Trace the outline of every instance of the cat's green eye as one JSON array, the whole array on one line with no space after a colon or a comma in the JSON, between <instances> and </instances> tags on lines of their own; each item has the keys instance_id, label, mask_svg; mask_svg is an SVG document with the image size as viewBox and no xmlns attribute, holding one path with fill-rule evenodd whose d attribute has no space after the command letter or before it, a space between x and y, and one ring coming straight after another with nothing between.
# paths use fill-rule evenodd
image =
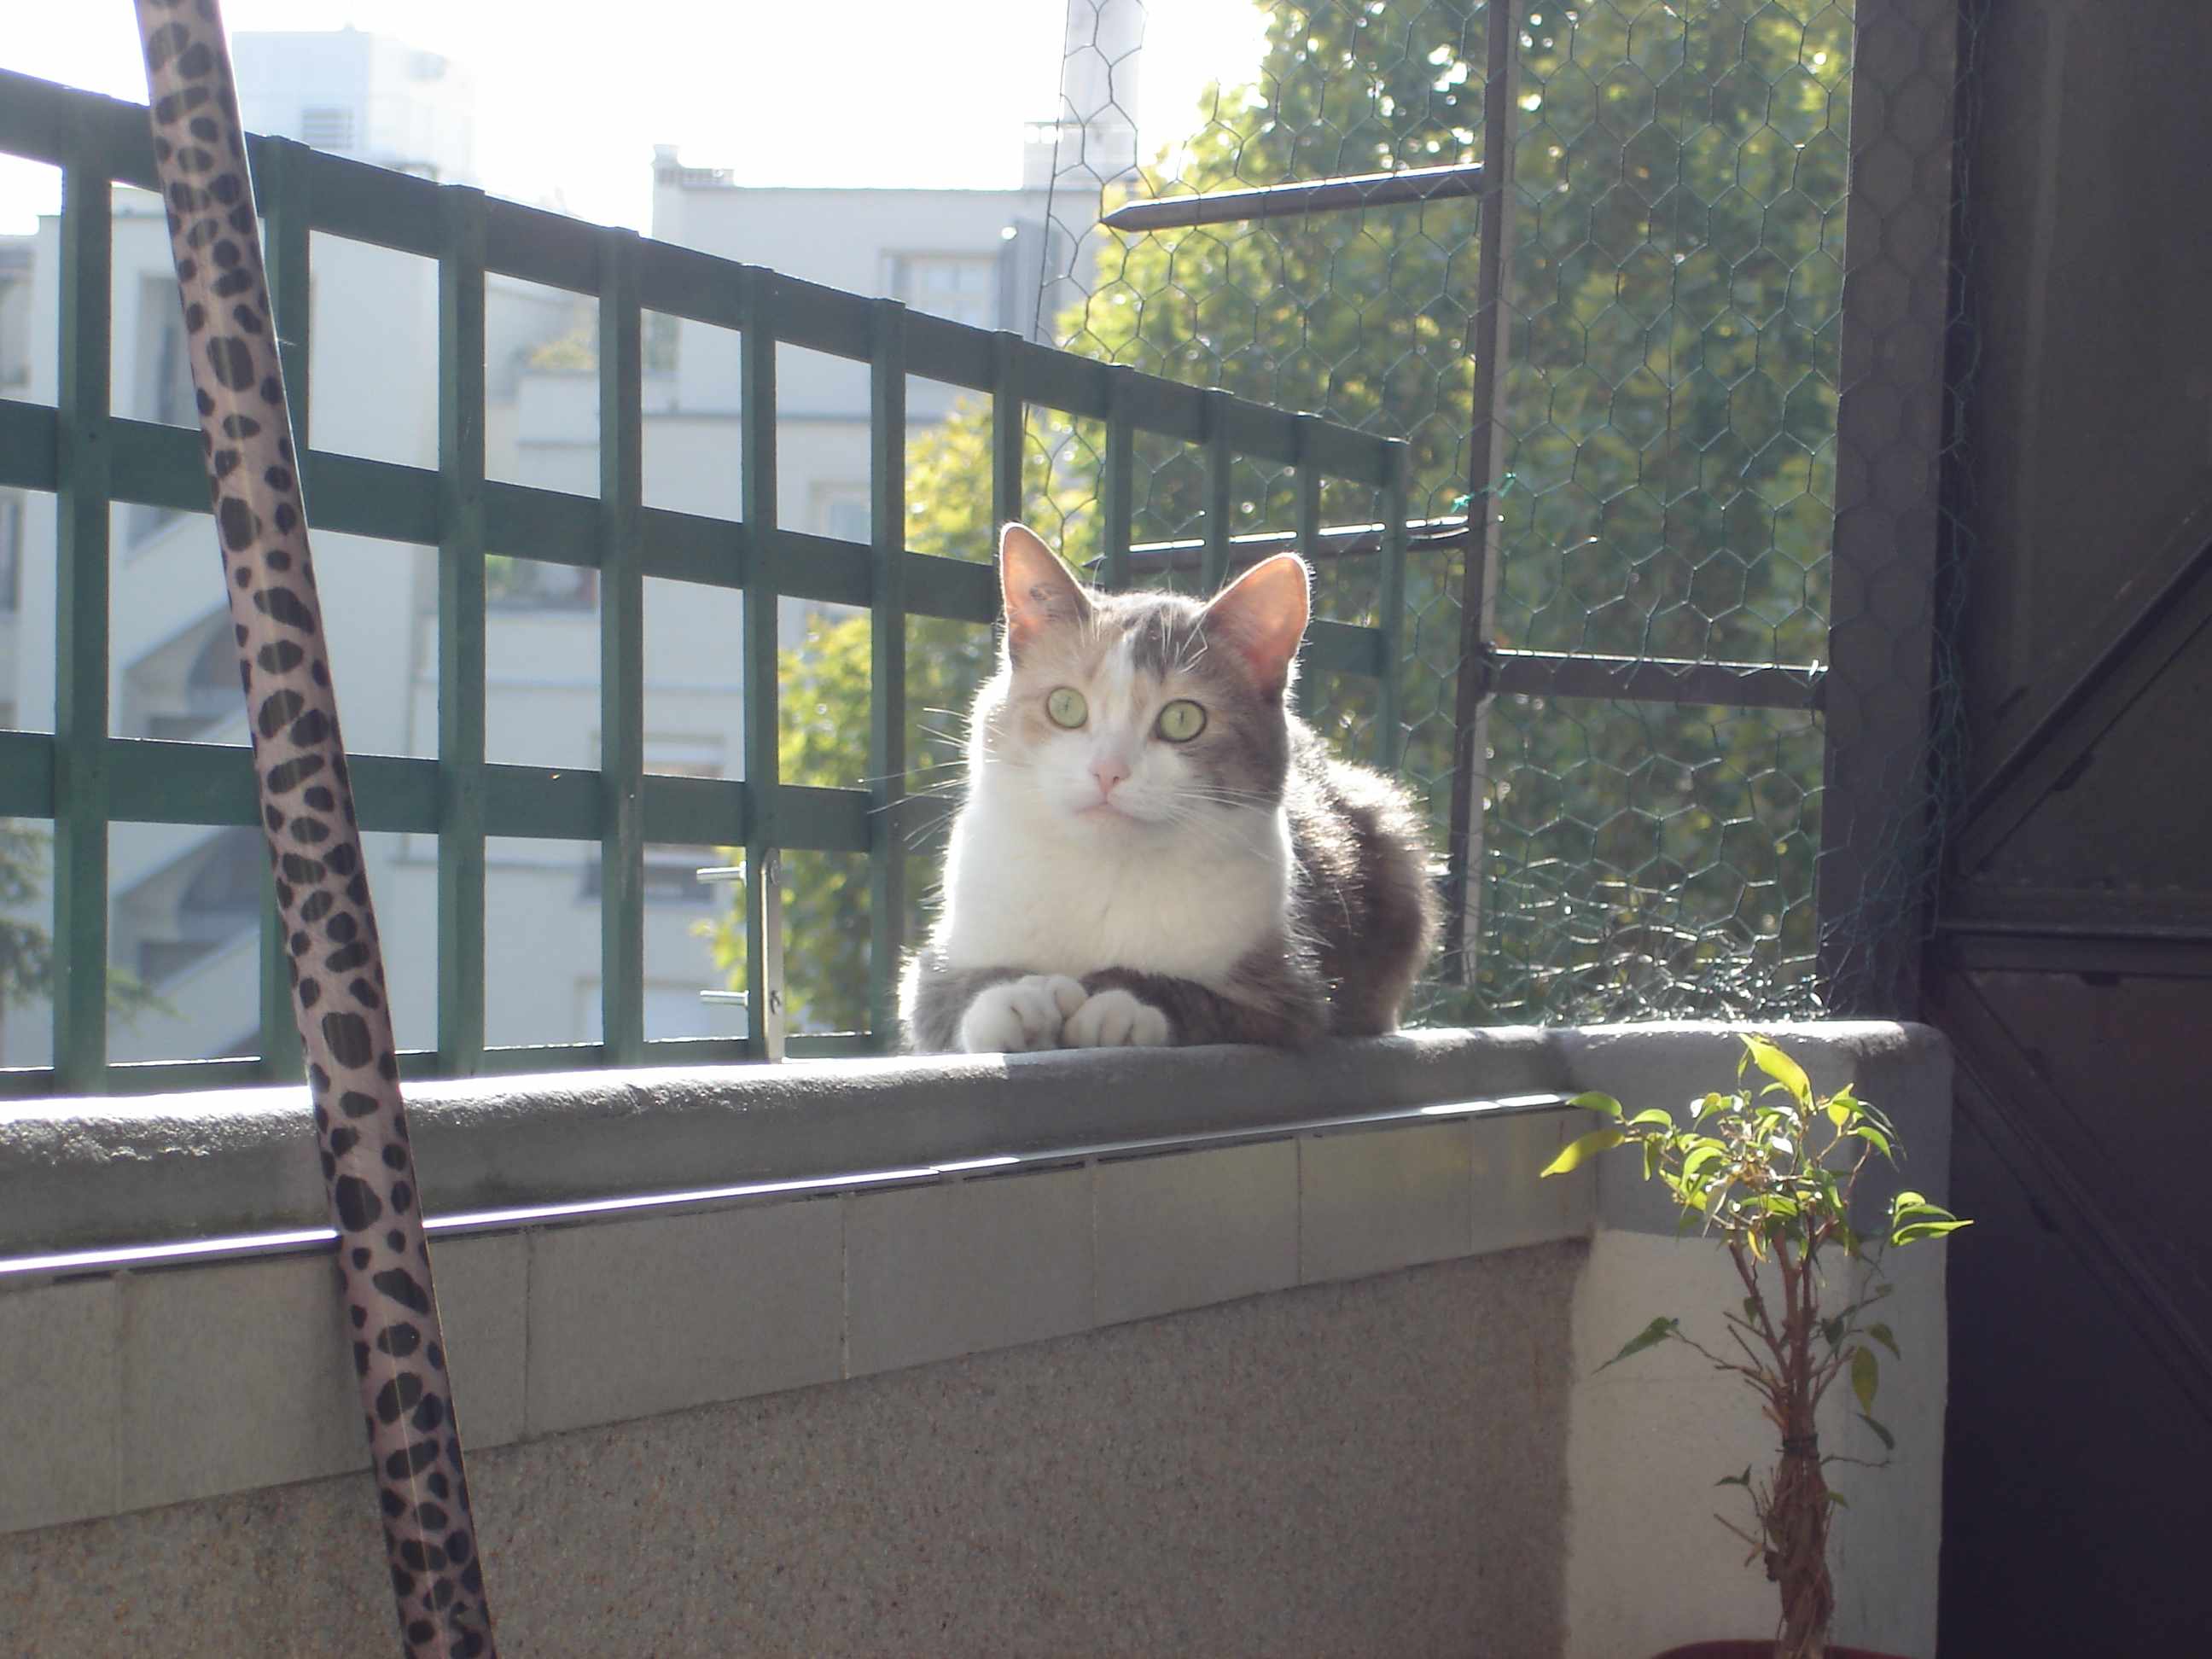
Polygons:
<instances>
[{"instance_id":1,"label":"cat's green eye","mask_svg":"<svg viewBox=\"0 0 2212 1659\"><path fill-rule=\"evenodd\" d=\"M1206 712L1200 703L1186 699L1171 702L1162 709L1157 723L1157 730L1161 737L1170 742L1185 743L1197 737L1204 729L1206 723Z\"/></svg>"},{"instance_id":2,"label":"cat's green eye","mask_svg":"<svg viewBox=\"0 0 2212 1659\"><path fill-rule=\"evenodd\" d=\"M1081 727L1087 720L1087 702L1081 693L1071 688L1062 687L1051 691L1045 702L1048 717L1057 725L1064 728L1073 729Z\"/></svg>"}]
</instances>

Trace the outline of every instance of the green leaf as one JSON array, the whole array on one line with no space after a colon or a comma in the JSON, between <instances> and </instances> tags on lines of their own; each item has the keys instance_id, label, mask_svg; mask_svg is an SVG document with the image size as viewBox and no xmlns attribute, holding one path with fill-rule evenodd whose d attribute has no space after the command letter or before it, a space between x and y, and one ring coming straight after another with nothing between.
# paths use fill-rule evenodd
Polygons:
<instances>
[{"instance_id":1,"label":"green leaf","mask_svg":"<svg viewBox=\"0 0 2212 1659\"><path fill-rule=\"evenodd\" d=\"M1894 1452L1896 1445L1894 1435L1881 1423L1869 1415L1860 1413L1860 1418L1882 1443L1887 1451Z\"/></svg>"},{"instance_id":2,"label":"green leaf","mask_svg":"<svg viewBox=\"0 0 2212 1659\"><path fill-rule=\"evenodd\" d=\"M1620 1117L1623 1109L1619 1100L1603 1093L1590 1092L1577 1096L1566 1103L1571 1107L1595 1111L1616 1119Z\"/></svg>"},{"instance_id":3,"label":"green leaf","mask_svg":"<svg viewBox=\"0 0 2212 1659\"><path fill-rule=\"evenodd\" d=\"M1778 1083L1796 1102L1802 1110L1810 1112L1814 1097L1808 1078L1802 1067L1769 1040L1747 1034L1743 1039L1750 1058L1762 1071Z\"/></svg>"},{"instance_id":4,"label":"green leaf","mask_svg":"<svg viewBox=\"0 0 2212 1659\"><path fill-rule=\"evenodd\" d=\"M1814 1177L1822 1205L1829 1213L1841 1217L1848 1207L1833 1172L1824 1167L1815 1170Z\"/></svg>"},{"instance_id":5,"label":"green leaf","mask_svg":"<svg viewBox=\"0 0 2212 1659\"><path fill-rule=\"evenodd\" d=\"M1893 1245L1901 1246L1930 1237L1944 1237L1961 1228L1973 1224L1968 1220L1954 1219L1942 1222L1919 1223L1899 1228L1893 1234L1891 1241Z\"/></svg>"},{"instance_id":6,"label":"green leaf","mask_svg":"<svg viewBox=\"0 0 2212 1659\"><path fill-rule=\"evenodd\" d=\"M1875 1399L1879 1381L1878 1362L1872 1350L1862 1345L1853 1351L1850 1366L1851 1387L1863 1411L1869 1411Z\"/></svg>"},{"instance_id":7,"label":"green leaf","mask_svg":"<svg viewBox=\"0 0 2212 1659\"><path fill-rule=\"evenodd\" d=\"M1598 1368L1600 1371L1632 1356L1679 1335L1680 1321L1674 1318L1657 1317L1614 1356Z\"/></svg>"},{"instance_id":8,"label":"green leaf","mask_svg":"<svg viewBox=\"0 0 2212 1659\"><path fill-rule=\"evenodd\" d=\"M1620 1146L1626 1138L1620 1129L1606 1128L1589 1132L1568 1145L1540 1173L1540 1178L1571 1173L1589 1158Z\"/></svg>"},{"instance_id":9,"label":"green leaf","mask_svg":"<svg viewBox=\"0 0 2212 1659\"><path fill-rule=\"evenodd\" d=\"M1929 1237L1941 1237L1971 1224L1955 1218L1949 1211L1931 1203L1917 1192L1899 1193L1892 1205L1892 1244L1900 1246Z\"/></svg>"},{"instance_id":10,"label":"green leaf","mask_svg":"<svg viewBox=\"0 0 2212 1659\"><path fill-rule=\"evenodd\" d=\"M1693 1121L1702 1122L1707 1116L1729 1110L1736 1097L1716 1092L1705 1095L1699 1103Z\"/></svg>"},{"instance_id":11,"label":"green leaf","mask_svg":"<svg viewBox=\"0 0 2212 1659\"><path fill-rule=\"evenodd\" d=\"M1846 1322L1842 1316L1836 1316L1823 1321L1820 1327L1824 1339L1832 1351L1839 1346L1844 1334Z\"/></svg>"},{"instance_id":12,"label":"green leaf","mask_svg":"<svg viewBox=\"0 0 2212 1659\"><path fill-rule=\"evenodd\" d=\"M1891 1352L1894 1357L1901 1358L1901 1352L1895 1340L1891 1329L1886 1323L1876 1322L1869 1324L1867 1329L1868 1334L1879 1341Z\"/></svg>"},{"instance_id":13,"label":"green leaf","mask_svg":"<svg viewBox=\"0 0 2212 1659\"><path fill-rule=\"evenodd\" d=\"M1847 1085L1823 1102L1826 1113L1832 1125L1839 1131L1844 1130L1861 1106Z\"/></svg>"},{"instance_id":14,"label":"green leaf","mask_svg":"<svg viewBox=\"0 0 2212 1659\"><path fill-rule=\"evenodd\" d=\"M1662 1109L1653 1108L1641 1112L1628 1121L1631 1127L1650 1124L1664 1126L1671 1129L1674 1124L1670 1113Z\"/></svg>"},{"instance_id":15,"label":"green leaf","mask_svg":"<svg viewBox=\"0 0 2212 1659\"><path fill-rule=\"evenodd\" d=\"M1692 1179L1705 1165L1724 1158L1726 1149L1718 1143L1708 1140L1694 1148L1685 1158L1682 1167L1682 1174L1685 1179Z\"/></svg>"},{"instance_id":16,"label":"green leaf","mask_svg":"<svg viewBox=\"0 0 2212 1659\"><path fill-rule=\"evenodd\" d=\"M1831 1504L1841 1508L1849 1507L1846 1498L1839 1492L1831 1490L1826 1494L1827 1500Z\"/></svg>"},{"instance_id":17,"label":"green leaf","mask_svg":"<svg viewBox=\"0 0 2212 1659\"><path fill-rule=\"evenodd\" d=\"M1748 1489L1751 1484L1751 1468L1747 1465L1746 1470L1740 1475L1723 1477L1715 1482L1715 1486L1740 1486Z\"/></svg>"}]
</instances>

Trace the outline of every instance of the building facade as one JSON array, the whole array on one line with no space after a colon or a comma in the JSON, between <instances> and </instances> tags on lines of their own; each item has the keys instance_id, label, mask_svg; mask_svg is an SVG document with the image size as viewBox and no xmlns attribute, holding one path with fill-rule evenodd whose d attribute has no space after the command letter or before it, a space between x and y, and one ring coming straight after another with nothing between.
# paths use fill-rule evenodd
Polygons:
<instances>
[{"instance_id":1,"label":"building facade","mask_svg":"<svg viewBox=\"0 0 2212 1659\"><path fill-rule=\"evenodd\" d=\"M657 151L651 229L655 237L969 323L1034 335L1053 315L1043 273L1066 266L1047 225L1054 148L1066 123L1043 123L1008 138L1028 145L1024 187L1010 191L751 188ZM264 855L256 830L118 823L111 830L111 960L155 992L161 1006L112 1024L109 1052L118 1062L254 1053ZM317 235L311 293L308 442L315 448L433 470L437 465L436 269L416 257ZM244 744L246 736L206 516L124 504L112 509L110 694L114 735ZM252 128L448 182L472 180L469 80L460 66L388 39L351 31L239 36L235 44L243 108ZM496 840L487 846L487 1038L494 1044L596 1041L599 1009L599 845ZM359 752L434 757L439 692L435 550L319 531L315 552L351 746ZM496 558L488 576L487 754L491 762L586 769L599 761L599 624L593 572ZM494 276L487 285L487 465L492 477L587 495L597 494L596 329L590 300ZM648 504L735 519L741 501L738 338L725 330L648 318L643 484ZM645 763L655 772L741 776L740 596L647 581ZM868 538L867 379L864 368L786 346L779 360L779 501L784 526L861 542ZM191 425L191 397L164 218L154 197L118 188L115 205L113 410L142 420ZM744 1010L699 998L720 978L701 932L729 896L694 878L711 848L651 851L645 1017L648 1038L741 1033ZM21 729L52 730L54 677L54 498L0 491L0 717ZM435 847L428 836L366 837L403 1047L434 1045ZM56 393L58 224L0 245L0 395L51 404ZM0 1065L37 1066L51 1058L46 1008L19 1005L0 1025ZM953 407L949 388L914 386L912 429L927 430ZM804 647L807 609L787 600L779 618L783 645ZM43 896L21 919L46 921Z\"/></svg>"}]
</instances>

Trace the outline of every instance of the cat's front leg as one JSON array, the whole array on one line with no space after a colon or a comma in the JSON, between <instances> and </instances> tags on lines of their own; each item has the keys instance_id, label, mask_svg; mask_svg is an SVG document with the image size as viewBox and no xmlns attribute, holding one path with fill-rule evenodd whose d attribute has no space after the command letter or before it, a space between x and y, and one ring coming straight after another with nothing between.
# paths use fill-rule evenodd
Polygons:
<instances>
[{"instance_id":1,"label":"cat's front leg","mask_svg":"<svg viewBox=\"0 0 2212 1659\"><path fill-rule=\"evenodd\" d=\"M1066 975L1032 975L994 983L975 995L960 1018L957 1046L966 1053L1016 1053L1054 1048L1062 1045L1067 1018L1084 1006L1086 994L1079 982Z\"/></svg>"},{"instance_id":2,"label":"cat's front leg","mask_svg":"<svg viewBox=\"0 0 2212 1659\"><path fill-rule=\"evenodd\" d=\"M1093 993L1066 1018L1061 1031L1061 1045L1067 1048L1152 1047L1170 1045L1174 1038L1167 1015L1161 1009L1140 1000L1127 989L1114 987Z\"/></svg>"},{"instance_id":3,"label":"cat's front leg","mask_svg":"<svg viewBox=\"0 0 2212 1659\"><path fill-rule=\"evenodd\" d=\"M1158 1046L1249 1043L1295 1048L1305 1047L1326 1030L1327 1010L1320 981L1280 953L1266 951L1240 964L1236 996L1190 980L1119 969L1102 970L1085 976L1088 1000L1067 1019L1061 1041L1065 1046Z\"/></svg>"}]
</instances>

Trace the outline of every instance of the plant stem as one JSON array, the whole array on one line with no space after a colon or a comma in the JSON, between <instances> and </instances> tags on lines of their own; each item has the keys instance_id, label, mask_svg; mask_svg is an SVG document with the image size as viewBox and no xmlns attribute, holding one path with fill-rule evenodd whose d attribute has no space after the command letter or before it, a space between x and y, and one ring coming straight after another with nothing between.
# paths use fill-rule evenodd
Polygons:
<instances>
[{"instance_id":1,"label":"plant stem","mask_svg":"<svg viewBox=\"0 0 2212 1659\"><path fill-rule=\"evenodd\" d=\"M1769 1576L1779 1583L1783 1620L1777 1649L1778 1659L1822 1659L1835 1604L1826 1559L1830 1504L1809 1405L1790 1413L1766 1519Z\"/></svg>"},{"instance_id":2,"label":"plant stem","mask_svg":"<svg viewBox=\"0 0 2212 1659\"><path fill-rule=\"evenodd\" d=\"M1776 1243L1775 1256L1784 1282L1784 1333L1788 1353L1782 1369L1782 1445L1766 1518L1769 1543L1768 1573L1780 1586L1783 1613L1777 1659L1823 1659L1834 1599L1826 1558L1830 1503L1820 1455L1814 1414L1816 1366L1810 1350L1817 1293L1808 1261L1784 1238Z\"/></svg>"}]
</instances>

